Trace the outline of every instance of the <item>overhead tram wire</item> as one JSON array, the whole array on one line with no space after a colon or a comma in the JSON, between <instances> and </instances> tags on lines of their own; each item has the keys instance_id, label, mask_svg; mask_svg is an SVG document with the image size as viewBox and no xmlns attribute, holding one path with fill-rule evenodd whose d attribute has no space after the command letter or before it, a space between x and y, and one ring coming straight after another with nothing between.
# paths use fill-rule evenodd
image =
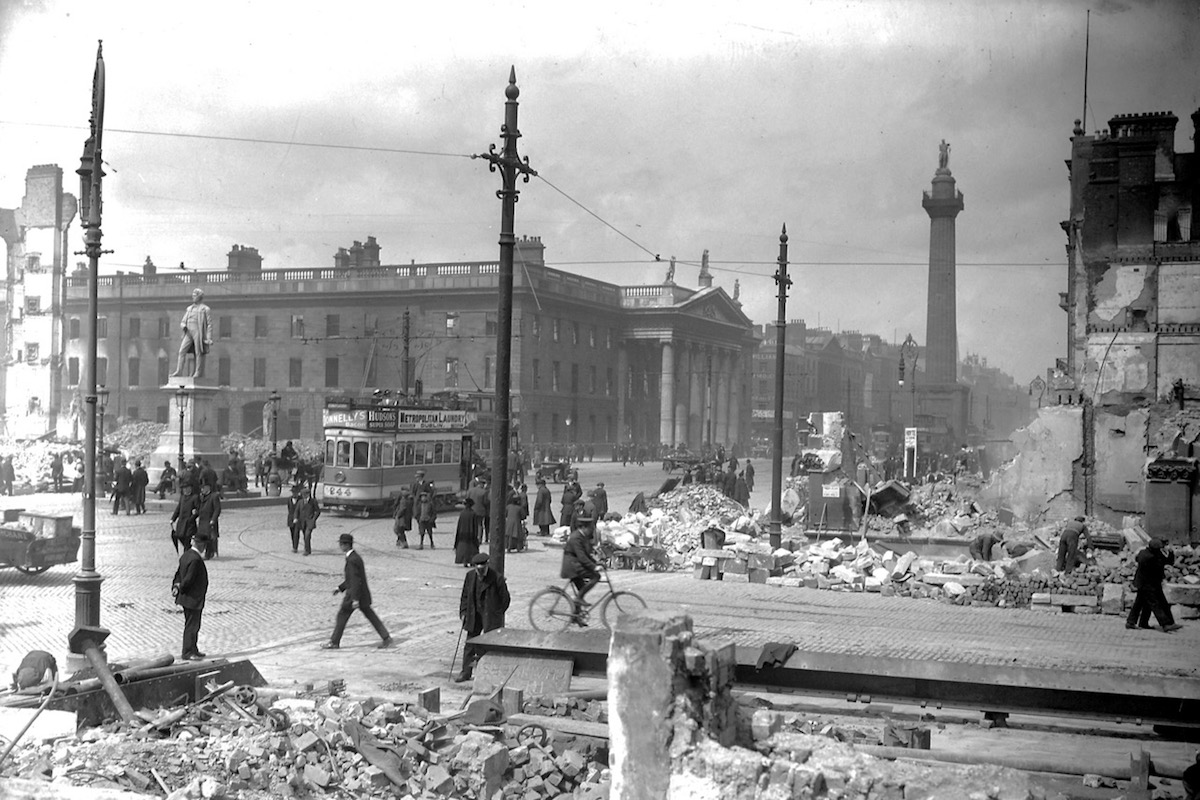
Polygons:
<instances>
[{"instance_id":1,"label":"overhead tram wire","mask_svg":"<svg viewBox=\"0 0 1200 800\"><path fill-rule=\"evenodd\" d=\"M220 141L255 144L264 144L358 151L445 157L472 158L471 154L442 152L410 149L314 142L306 142L247 137L241 137L162 131L112 128L106 129L106 133L122 133L126 134ZM81 129L76 125L25 122L9 120L0 120L0 124L7 124L37 127L71 129Z\"/></svg>"},{"instance_id":2,"label":"overhead tram wire","mask_svg":"<svg viewBox=\"0 0 1200 800\"><path fill-rule=\"evenodd\" d=\"M340 150L472 159L473 154L316 142L302 142L273 139L130 129L113 128L106 131L111 133L247 143L319 148ZM555 262L549 266L572 266L662 263L662 257L618 228L541 174L536 177L580 209L651 257L651 262L638 259L620 260ZM927 261L911 262L827 261L792 262L795 266L818 267L922 267L929 265ZM746 270L719 266L723 264L736 264L744 267L757 266L776 266L776 261L740 260L709 260L709 266L712 270L754 277L771 277ZM1034 267L1057 266L1053 261L1039 262L958 262L957 267ZM78 125L26 122L0 119L0 123L45 128L80 129ZM699 266L701 262L676 258L677 265ZM141 265L116 265L134 267Z\"/></svg>"}]
</instances>

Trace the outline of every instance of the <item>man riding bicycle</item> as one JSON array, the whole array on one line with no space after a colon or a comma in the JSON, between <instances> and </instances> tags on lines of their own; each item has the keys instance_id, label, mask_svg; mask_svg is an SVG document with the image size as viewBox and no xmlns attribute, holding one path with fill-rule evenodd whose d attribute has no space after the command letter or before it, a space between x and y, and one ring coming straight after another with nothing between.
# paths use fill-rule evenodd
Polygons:
<instances>
[{"instance_id":1,"label":"man riding bicycle","mask_svg":"<svg viewBox=\"0 0 1200 800\"><path fill-rule=\"evenodd\" d=\"M581 612L585 605L584 599L587 593L598 583L600 578L595 558L592 551L592 537L590 533L590 519L577 518L564 547L560 577L571 580L576 592L574 603L574 621L581 626L586 625L582 617Z\"/></svg>"}]
</instances>

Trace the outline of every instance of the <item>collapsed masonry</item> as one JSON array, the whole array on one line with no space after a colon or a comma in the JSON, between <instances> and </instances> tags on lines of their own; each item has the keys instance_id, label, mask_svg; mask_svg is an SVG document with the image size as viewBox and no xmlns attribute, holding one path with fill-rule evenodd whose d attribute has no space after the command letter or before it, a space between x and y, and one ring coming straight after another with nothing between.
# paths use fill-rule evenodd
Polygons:
<instances>
[{"instance_id":1,"label":"collapsed masonry","mask_svg":"<svg viewBox=\"0 0 1200 800\"><path fill-rule=\"evenodd\" d=\"M669 798L740 800L775 798L826 798L851 796L871 800L908 797L939 798L987 797L996 800L1023 800L1037 796L1024 773L995 765L962 766L881 760L833 737L783 729L777 720L740 710L732 695L735 660L733 643L711 644L694 638L691 620L685 616L622 617L614 632L608 659L612 800L653 800Z\"/></svg>"}]
</instances>

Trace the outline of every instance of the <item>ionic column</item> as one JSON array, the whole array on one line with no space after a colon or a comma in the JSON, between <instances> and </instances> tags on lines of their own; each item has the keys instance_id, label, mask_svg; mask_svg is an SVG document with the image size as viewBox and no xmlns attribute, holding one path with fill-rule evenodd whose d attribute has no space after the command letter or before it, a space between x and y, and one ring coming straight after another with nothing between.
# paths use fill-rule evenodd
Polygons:
<instances>
[{"instance_id":1,"label":"ionic column","mask_svg":"<svg viewBox=\"0 0 1200 800\"><path fill-rule=\"evenodd\" d=\"M660 443L667 445L673 445L674 423L673 425L675 369L674 360L674 346L672 340L666 340L661 343L660 421Z\"/></svg>"},{"instance_id":2,"label":"ionic column","mask_svg":"<svg viewBox=\"0 0 1200 800\"><path fill-rule=\"evenodd\" d=\"M617 364L614 390L617 394L617 426L616 437L619 444L625 444L629 439L626 435L627 426L626 387L628 383L629 359L626 344L621 340L618 344Z\"/></svg>"},{"instance_id":3,"label":"ionic column","mask_svg":"<svg viewBox=\"0 0 1200 800\"><path fill-rule=\"evenodd\" d=\"M686 380L691 368L691 348L682 342L678 360L682 375L680 396L674 406L674 443L686 443L688 439L688 419L689 415L688 404L689 399L683 390L687 385Z\"/></svg>"},{"instance_id":4,"label":"ionic column","mask_svg":"<svg viewBox=\"0 0 1200 800\"><path fill-rule=\"evenodd\" d=\"M728 372L729 366L726 350L717 350L714 359L715 390L713 416L713 439L715 445L725 445L728 427L728 393L730 381Z\"/></svg>"},{"instance_id":5,"label":"ionic column","mask_svg":"<svg viewBox=\"0 0 1200 800\"><path fill-rule=\"evenodd\" d=\"M747 384L747 360L742 351L738 351L735 358L729 395L728 412L728 439L731 446L740 441L740 400Z\"/></svg>"},{"instance_id":6,"label":"ionic column","mask_svg":"<svg viewBox=\"0 0 1200 800\"><path fill-rule=\"evenodd\" d=\"M703 430L702 426L703 412L702 382L703 378L704 362L703 352L698 344L691 344L690 349L688 384L688 417L686 442L688 447L698 450L703 440Z\"/></svg>"}]
</instances>

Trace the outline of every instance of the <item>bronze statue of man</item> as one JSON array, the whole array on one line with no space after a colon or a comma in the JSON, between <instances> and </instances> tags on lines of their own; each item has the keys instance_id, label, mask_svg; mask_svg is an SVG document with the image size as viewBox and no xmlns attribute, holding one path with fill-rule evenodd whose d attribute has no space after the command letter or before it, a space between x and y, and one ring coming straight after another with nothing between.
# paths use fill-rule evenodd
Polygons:
<instances>
[{"instance_id":1,"label":"bronze statue of man","mask_svg":"<svg viewBox=\"0 0 1200 800\"><path fill-rule=\"evenodd\" d=\"M203 291L197 287L192 293L192 302L184 312L181 323L182 339L178 354L177 368L171 377L183 376L186 356L193 353L195 360L195 366L191 377L198 378L203 377L205 357L212 345L210 308L203 302Z\"/></svg>"}]
</instances>

